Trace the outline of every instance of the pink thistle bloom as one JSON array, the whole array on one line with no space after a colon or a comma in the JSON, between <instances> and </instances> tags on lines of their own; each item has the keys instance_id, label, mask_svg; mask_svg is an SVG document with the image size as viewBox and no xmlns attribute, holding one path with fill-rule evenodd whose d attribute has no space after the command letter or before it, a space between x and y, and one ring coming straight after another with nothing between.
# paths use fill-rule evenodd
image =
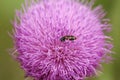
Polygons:
<instances>
[{"instance_id":1,"label":"pink thistle bloom","mask_svg":"<svg viewBox=\"0 0 120 80\"><path fill-rule=\"evenodd\" d=\"M24 7L23 5L23 10L17 12L16 14L17 16L14 22L14 30L15 48L17 51L16 59L20 62L22 69L24 69L26 76L28 76L32 77L36 80L83 80L88 77L90 77L96 74L97 69L101 66L101 63L105 61L109 56L111 52L112 45L109 40L110 40L110 37L106 36L103 31L109 31L110 27L109 29L110 24L108 24L108 19L104 18L105 14L101 7L102 6L95 7L97 8L92 8L94 2L85 0L85 1L81 0L80 2L76 0L36 0L38 1L32 0L29 4L27 1Z\"/></svg>"}]
</instances>

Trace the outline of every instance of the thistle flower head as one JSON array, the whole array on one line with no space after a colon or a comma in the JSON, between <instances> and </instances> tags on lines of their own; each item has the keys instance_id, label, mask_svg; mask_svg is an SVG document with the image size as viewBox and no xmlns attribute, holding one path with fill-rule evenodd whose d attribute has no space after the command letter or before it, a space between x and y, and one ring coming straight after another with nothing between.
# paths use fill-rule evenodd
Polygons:
<instances>
[{"instance_id":1,"label":"thistle flower head","mask_svg":"<svg viewBox=\"0 0 120 80\"><path fill-rule=\"evenodd\" d=\"M14 22L14 31L15 47L18 53L17 52L16 58L20 63L26 74L26 76L30 76L34 78L36 80L83 80L87 77L89 77L96 74L97 69L104 60L108 57L108 53L111 53L110 50L112 47L111 43L107 40L111 38L107 36L106 36L103 31L109 30L109 26L107 19L104 19L105 14L103 10L102 11L100 6L99 6L93 9L92 7L93 3L93 1L92 0L89 2L86 0L85 1L81 0L80 2L76 0L41 0L35 1L37 0L32 0L31 2L27 2L21 11L17 11L16 15L17 15L16 19Z\"/></svg>"}]
</instances>

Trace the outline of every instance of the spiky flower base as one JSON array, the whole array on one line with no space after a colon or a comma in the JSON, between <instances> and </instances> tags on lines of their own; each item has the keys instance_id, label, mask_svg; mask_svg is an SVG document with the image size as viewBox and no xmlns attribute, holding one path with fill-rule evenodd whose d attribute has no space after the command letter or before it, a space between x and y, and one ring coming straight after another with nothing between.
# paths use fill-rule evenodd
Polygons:
<instances>
[{"instance_id":1,"label":"spiky flower base","mask_svg":"<svg viewBox=\"0 0 120 80\"><path fill-rule=\"evenodd\" d=\"M106 58L112 47L112 46L108 41L109 37L104 35L103 31L107 30L108 31L109 30L108 26L110 26L107 21L107 19L104 19L104 15L105 17L104 11L102 11L100 6L96 7L97 8L92 9L93 1L87 2L87 0L81 0L80 2L75 0L37 0L39 1L32 0L29 5L27 1L26 4L22 11L17 11L17 16L15 21L14 22L14 26L15 34L14 32L15 45L17 52L18 52L16 58L20 63L22 68L23 68L26 73L26 76L30 76L34 78L36 80L83 80L87 77L89 77L96 74L96 70L100 65Z\"/></svg>"}]
</instances>

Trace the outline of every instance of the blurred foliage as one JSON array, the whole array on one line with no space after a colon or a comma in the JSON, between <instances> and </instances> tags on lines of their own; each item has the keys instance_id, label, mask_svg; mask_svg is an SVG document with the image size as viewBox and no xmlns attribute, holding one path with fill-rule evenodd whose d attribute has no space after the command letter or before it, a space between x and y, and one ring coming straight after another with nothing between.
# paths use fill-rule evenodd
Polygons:
<instances>
[{"instance_id":1,"label":"blurred foliage","mask_svg":"<svg viewBox=\"0 0 120 80\"><path fill-rule=\"evenodd\" d=\"M21 69L19 65L9 54L9 53L8 49L13 48L13 44L12 39L8 34L8 32L12 32L12 26L11 22L14 18L15 12L15 10L20 8L22 2L23 4L24 0L0 0L0 80L24 80L24 73L22 69ZM119 28L120 24L120 0L96 0L95 6L96 5L102 4L103 6L103 7L107 13L107 18L108 16L111 20L111 24L114 26L112 26L112 30L109 35L112 36L113 40L114 47L113 50L115 53L114 55L113 53L114 60L109 64L103 64L103 68L102 72L95 77L94 77L88 80L120 80L120 62L120 53L119 55L120 49L119 50L120 46L120 26Z\"/></svg>"}]
</instances>

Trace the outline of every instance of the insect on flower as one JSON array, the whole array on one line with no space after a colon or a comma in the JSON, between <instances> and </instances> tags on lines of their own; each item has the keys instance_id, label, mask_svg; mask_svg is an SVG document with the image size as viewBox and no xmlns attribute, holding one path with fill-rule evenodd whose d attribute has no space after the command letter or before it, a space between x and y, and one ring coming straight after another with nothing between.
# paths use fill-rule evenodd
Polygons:
<instances>
[{"instance_id":1,"label":"insect on flower","mask_svg":"<svg viewBox=\"0 0 120 80\"><path fill-rule=\"evenodd\" d=\"M67 36L62 36L64 37L60 38L61 42L65 42L63 41L68 40L73 41L77 39L75 36L71 35L65 35Z\"/></svg>"},{"instance_id":2,"label":"insect on flower","mask_svg":"<svg viewBox=\"0 0 120 80\"><path fill-rule=\"evenodd\" d=\"M21 10L17 10L15 19L13 23L14 28L14 37L15 51L17 51L17 55L15 55L16 59L20 64L21 68L25 71L25 76L34 78L32 79L35 80L85 80L86 78L94 76L101 65L101 63L108 59L110 52L111 54L112 45L110 40L110 37L105 35L104 32L109 30L110 25L108 21L109 20L105 18L105 14L104 11L101 6L98 6L93 8L94 0L25 0L25 2L22 7L24 8Z\"/></svg>"}]
</instances>

